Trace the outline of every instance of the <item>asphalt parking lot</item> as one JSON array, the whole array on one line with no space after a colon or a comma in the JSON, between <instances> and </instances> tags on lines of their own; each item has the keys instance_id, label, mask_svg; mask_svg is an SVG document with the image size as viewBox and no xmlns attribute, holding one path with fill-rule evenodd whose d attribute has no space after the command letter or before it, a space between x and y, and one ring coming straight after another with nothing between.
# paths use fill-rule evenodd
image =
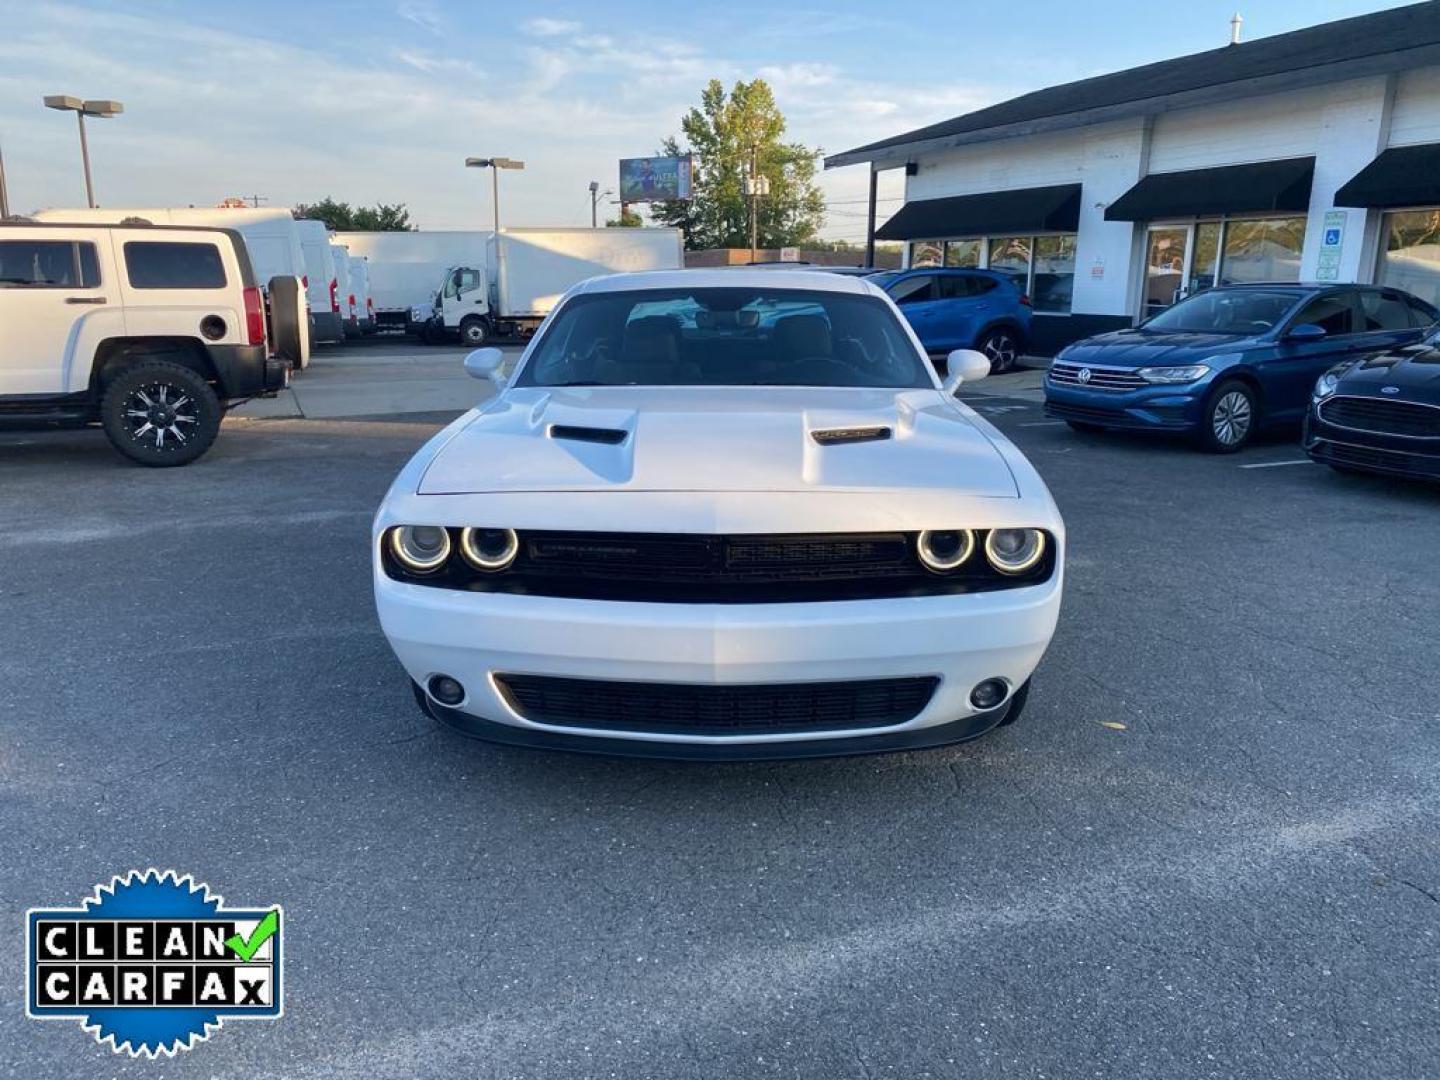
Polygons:
<instances>
[{"instance_id":1,"label":"asphalt parking lot","mask_svg":"<svg viewBox=\"0 0 1440 1080\"><path fill-rule=\"evenodd\" d=\"M1022 722L961 748L873 758L711 766L539 754L467 741L422 718L376 624L368 578L368 520L396 470L444 418L229 420L210 455L183 471L126 466L97 432L0 435L0 814L0 894L15 932L0 956L0 1067L13 1077L857 1077L1427 1077L1440 1061L1440 581L1440 494L1306 465L1292 442L1272 439L1236 457L1206 457L1174 444L1072 435L1025 396L976 399L1042 471L1066 517L1070 543L1065 611ZM284 904L288 924L287 1013L278 1023L232 1024L186 1056L158 1064L115 1057L71 1025L25 1019L19 923L27 906L72 904L113 873L151 865L189 871L235 904Z\"/></svg>"}]
</instances>

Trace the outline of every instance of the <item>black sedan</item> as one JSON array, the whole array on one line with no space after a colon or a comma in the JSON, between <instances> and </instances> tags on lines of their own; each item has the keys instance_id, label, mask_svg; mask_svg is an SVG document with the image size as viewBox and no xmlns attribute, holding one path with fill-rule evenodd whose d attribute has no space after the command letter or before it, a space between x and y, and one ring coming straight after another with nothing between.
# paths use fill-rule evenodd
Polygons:
<instances>
[{"instance_id":1,"label":"black sedan","mask_svg":"<svg viewBox=\"0 0 1440 1080\"><path fill-rule=\"evenodd\" d=\"M1440 482L1440 333L1433 333L1424 342L1342 364L1323 375L1316 384L1305 423L1304 448L1312 459L1343 471L1360 471Z\"/></svg>"}]
</instances>

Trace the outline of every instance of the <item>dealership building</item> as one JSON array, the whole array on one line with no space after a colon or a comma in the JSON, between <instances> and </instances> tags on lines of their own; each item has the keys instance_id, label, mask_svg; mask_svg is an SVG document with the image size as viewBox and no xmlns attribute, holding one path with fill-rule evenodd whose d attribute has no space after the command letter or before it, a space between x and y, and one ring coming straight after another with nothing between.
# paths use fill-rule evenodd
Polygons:
<instances>
[{"instance_id":1,"label":"dealership building","mask_svg":"<svg viewBox=\"0 0 1440 1080\"><path fill-rule=\"evenodd\" d=\"M1033 351L1048 353L1079 337L1130 325L1188 293L1214 284L1261 281L1371 282L1395 285L1440 305L1440 0L1431 0L1053 87L826 158L826 168L869 163L871 238L904 241L908 266L986 267L1008 274L1033 298ZM875 228L876 173L904 169L906 202L888 221Z\"/></svg>"}]
</instances>

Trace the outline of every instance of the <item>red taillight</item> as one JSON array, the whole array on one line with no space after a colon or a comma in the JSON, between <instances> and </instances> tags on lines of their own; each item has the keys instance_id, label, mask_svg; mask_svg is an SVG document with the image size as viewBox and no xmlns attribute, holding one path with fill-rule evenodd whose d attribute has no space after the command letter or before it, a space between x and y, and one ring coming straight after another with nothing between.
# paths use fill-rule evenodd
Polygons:
<instances>
[{"instance_id":1,"label":"red taillight","mask_svg":"<svg viewBox=\"0 0 1440 1080\"><path fill-rule=\"evenodd\" d=\"M367 298L367 302L366 307L367 309L367 313L373 313L373 298Z\"/></svg>"},{"instance_id":2,"label":"red taillight","mask_svg":"<svg viewBox=\"0 0 1440 1080\"><path fill-rule=\"evenodd\" d=\"M334 314L340 311L338 299L338 279L332 279L329 284L329 290L331 310Z\"/></svg>"},{"instance_id":3,"label":"red taillight","mask_svg":"<svg viewBox=\"0 0 1440 1080\"><path fill-rule=\"evenodd\" d=\"M302 284L304 288L308 289L308 274L302 276Z\"/></svg>"},{"instance_id":4,"label":"red taillight","mask_svg":"<svg viewBox=\"0 0 1440 1080\"><path fill-rule=\"evenodd\" d=\"M247 338L247 344L252 346L265 344L265 324L262 293L260 287L252 286L243 289Z\"/></svg>"},{"instance_id":5,"label":"red taillight","mask_svg":"<svg viewBox=\"0 0 1440 1080\"><path fill-rule=\"evenodd\" d=\"M1031 298L1026 294L1022 294L1019 299L1019 303L1024 306L1028 307L1032 306Z\"/></svg>"}]
</instances>

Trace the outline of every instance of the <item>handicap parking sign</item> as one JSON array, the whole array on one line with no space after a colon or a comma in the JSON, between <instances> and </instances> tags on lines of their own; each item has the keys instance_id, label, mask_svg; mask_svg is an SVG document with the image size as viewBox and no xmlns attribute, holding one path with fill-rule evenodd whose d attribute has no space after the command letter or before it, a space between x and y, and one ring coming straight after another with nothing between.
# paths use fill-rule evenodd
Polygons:
<instances>
[{"instance_id":1,"label":"handicap parking sign","mask_svg":"<svg viewBox=\"0 0 1440 1080\"><path fill-rule=\"evenodd\" d=\"M1325 246L1338 246L1341 241L1341 230L1333 227L1325 230L1324 235L1323 242Z\"/></svg>"}]
</instances>

